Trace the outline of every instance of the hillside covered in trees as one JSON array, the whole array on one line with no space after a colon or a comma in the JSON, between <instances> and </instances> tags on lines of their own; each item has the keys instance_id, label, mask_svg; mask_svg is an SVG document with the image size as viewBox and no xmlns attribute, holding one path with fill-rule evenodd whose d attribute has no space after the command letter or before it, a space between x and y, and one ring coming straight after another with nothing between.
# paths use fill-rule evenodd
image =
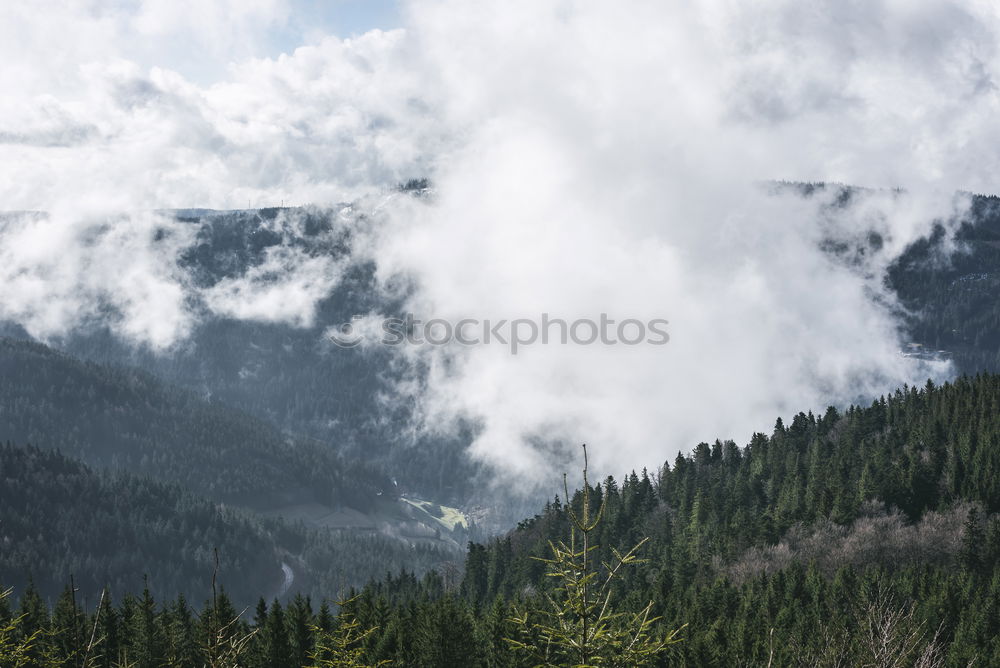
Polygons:
<instances>
[{"instance_id":1,"label":"hillside covered in trees","mask_svg":"<svg viewBox=\"0 0 1000 668\"><path fill-rule=\"evenodd\" d=\"M57 453L8 445L0 446L0 518L0 577L8 585L22 585L31 580L40 596L52 601L72 581L92 603L106 585L111 592L141 591L145 580L152 589L194 595L203 594L213 575L216 549L220 560L222 579L241 601L258 593L264 586L276 593L281 582L281 567L274 539L248 517L184 493L182 489L127 475L101 475Z\"/></svg>"},{"instance_id":2,"label":"hillside covered in trees","mask_svg":"<svg viewBox=\"0 0 1000 668\"><path fill-rule=\"evenodd\" d=\"M347 462L362 462L397 480L401 490L451 504L465 503L480 490L473 465L464 451L465 442L449 437L411 437L411 405L384 401L384 394L395 377L391 350L345 350L326 340L325 331L362 313L400 314L406 286L399 286L399 297L390 297L376 285L376 267L353 249L355 238L371 224L361 204L329 207L271 208L240 211L183 210L165 213L189 229L193 241L178 260L178 268L199 291L192 294L193 328L184 342L167 350L152 350L121 338L115 331L113 318L96 318L47 343L75 357L104 365L141 369L166 383L225 404L287 432L331 446ZM284 321L269 312L232 317L212 311L202 295L233 295L246 280L257 286L280 285L291 259L304 260L315 274L310 280L318 285L329 284L329 294L318 300L311 318ZM399 186L399 197L424 197L427 181L418 180ZM0 334L20 339L31 339L15 322L0 322ZM167 246L174 242L166 235L152 243Z\"/></svg>"},{"instance_id":3,"label":"hillside covered in trees","mask_svg":"<svg viewBox=\"0 0 1000 668\"><path fill-rule=\"evenodd\" d=\"M908 327L913 341L921 343L931 350L945 350L961 372L972 374L981 371L1000 372L1000 302L996 299L1000 285L1000 199L995 196L975 196L972 200L971 216L959 226L952 241L940 227L930 237L913 244L891 269L888 282L908 311Z\"/></svg>"},{"instance_id":4,"label":"hillside covered in trees","mask_svg":"<svg viewBox=\"0 0 1000 668\"><path fill-rule=\"evenodd\" d=\"M0 0L0 80L0 412L0 668L813 668L1000 668L1000 88L1000 0L693 2L558 0Z\"/></svg>"},{"instance_id":5,"label":"hillside covered in trees","mask_svg":"<svg viewBox=\"0 0 1000 668\"><path fill-rule=\"evenodd\" d=\"M629 474L620 483L611 478L591 489L592 505L606 504L603 519L594 536L595 562L611 563L614 549L624 551L648 536L640 555L649 560L625 572L615 586L622 606L637 610L651 600L663 630L686 626L668 664L710 666L789 665L989 665L1000 663L1000 482L1000 376L985 375L938 387L904 388L865 407L797 415L786 425L779 419L772 434L755 434L744 448L732 442L704 443L653 473ZM458 591L439 600L437 613L465 620L466 632L493 639L476 644L484 665L519 665L501 638L510 633L511 602L542 608L544 593L558 597L552 578L545 576L551 541L566 540L570 530L566 500L557 498L507 536L470 547L464 579ZM434 597L433 589L407 576L367 587L358 603L360 619L381 629L372 640L373 656L396 658L400 665L420 665L412 655L421 638L407 621ZM865 652L884 640L897 654L898 663L879 663ZM932 663L915 663L924 651L936 657ZM580 512L581 492L576 491L571 504ZM892 637L880 637L889 623Z\"/></svg>"},{"instance_id":6,"label":"hillside covered in trees","mask_svg":"<svg viewBox=\"0 0 1000 668\"><path fill-rule=\"evenodd\" d=\"M124 473L100 473L59 453L7 444L0 447L0 584L22 591L30 587L42 602L52 603L73 582L81 601L97 602L103 590L116 602L147 587L163 596L184 596L200 607L214 577L236 605L247 606L263 595L289 598L295 593L332 596L390 572L406 568L422 572L453 562L457 556L446 542L426 541L415 545L370 531L311 528L213 503L175 486Z\"/></svg>"},{"instance_id":7,"label":"hillside covered in trees","mask_svg":"<svg viewBox=\"0 0 1000 668\"><path fill-rule=\"evenodd\" d=\"M118 612L108 607L110 638L127 636L140 608L148 631L116 646L118 656L140 652L153 666L182 641L195 658L208 641L193 620L220 609L213 621L279 590L283 565L293 569L295 584L279 601L263 602L229 630L253 637L246 647L252 665L301 665L336 622L334 599L370 581L348 608L364 635L353 644L365 661L423 666L532 665L515 647L540 641L513 623L524 610L542 610L559 582L546 574L553 541L568 539L571 508L582 509L581 492L551 500L540 513L500 537L469 545L464 574L454 567L454 542L387 531L308 527L250 513L305 504L368 510L373 516L401 490L426 490L466 504L481 500L482 480L456 440L407 444L398 427L407 423L406 405L386 411L380 393L392 367L383 352L355 356L322 341L323 327L379 305L371 266L346 264L346 273L311 327L208 317L197 325L191 344L163 354L131 347L97 324L60 341L74 356L31 341L8 324L0 344L0 437L10 441L2 468L24 472L0 494L11 551L3 553L0 584L15 585L11 603L46 627L43 608L68 605L59 595L72 574L87 615L105 587ZM593 509L605 508L593 535L595 564L640 543L642 559L613 582L614 599L622 611L649 608L655 633L681 632L656 661L664 665L857 665L879 641L893 646L905 665L989 665L1000 660L995 634L1000 633L1000 380L986 374L939 387L904 388L865 407L801 414L740 446L733 442L703 443L656 470L607 479L590 489ZM999 369L1000 331L995 295L1000 213L995 198L975 197L973 211L950 241L942 228L909 248L889 270L887 288L899 298L909 354L954 360L956 370ZM184 258L185 268L206 289L260 268L282 247L339 258L349 252L350 237L336 226L333 212L177 212L197 230L199 242ZM827 250L842 262L879 249L877 234L845 244L831 239ZM207 605L214 547L220 548L222 603ZM831 186L791 184L805 196ZM118 544L92 542L97 534L119 536ZM74 498L72 513L51 499Z\"/></svg>"},{"instance_id":8,"label":"hillside covered in trees","mask_svg":"<svg viewBox=\"0 0 1000 668\"><path fill-rule=\"evenodd\" d=\"M591 536L592 564L611 564L637 544L643 561L632 562L613 579L611 604L618 610L636 611L651 603L654 636L680 629L680 640L656 655L650 665L904 665L943 666L994 665L1000 661L1000 494L1000 376L984 375L937 387L903 388L867 406L778 420L771 435L755 434L743 448L732 442L703 443L657 470L588 486L590 511L601 516ZM293 603L294 613L260 601L254 617L244 616L240 632L254 633L251 644L249 665L303 665L301 658L317 651L315 630L353 624L358 661L405 666L534 666L517 649L518 643L537 646L540 639L515 621L525 613L531 618L565 595L565 578L550 578L553 543L569 540L571 516L583 514L583 490L576 490L569 500L557 497L507 535L469 546L464 577L450 582L434 571L421 578L405 572L369 584L350 602L339 622L304 598ZM167 652L180 604L148 604L156 651ZM131 607L115 618L126 624L137 608Z\"/></svg>"},{"instance_id":9,"label":"hillside covered in trees","mask_svg":"<svg viewBox=\"0 0 1000 668\"><path fill-rule=\"evenodd\" d=\"M6 442L0 461L0 583L23 590L31 580L49 603L73 578L82 596L93 602L105 586L115 598L140 589L146 577L152 589L170 597L183 593L198 601L212 576L216 548L220 559L220 579L238 604L252 603L260 594L338 592L404 567L421 572L460 560L465 526L449 530L430 514L396 498L392 481L360 463L345 462L329 444L289 436L261 420L190 391L173 387L135 369L80 361L41 344L0 338L0 443ZM343 513L349 522L310 522L296 512L304 506L315 515Z\"/></svg>"},{"instance_id":10,"label":"hillside covered in trees","mask_svg":"<svg viewBox=\"0 0 1000 668\"><path fill-rule=\"evenodd\" d=\"M917 239L888 264L884 284L888 296L898 308L901 335L908 343L900 353L925 359L952 361L958 374L1000 371L1000 302L996 299L1000 285L1000 197L959 192L956 196L960 214L947 220L937 220L929 235ZM867 198L903 198L906 192L899 190L888 191L826 183L776 182L769 185L772 193L818 200L821 213L835 222L838 215ZM884 235L892 233L873 224L870 228L845 232L834 223L825 225L821 247L830 257L850 266L861 268L867 259L877 256L889 240Z\"/></svg>"},{"instance_id":11,"label":"hillside covered in trees","mask_svg":"<svg viewBox=\"0 0 1000 668\"><path fill-rule=\"evenodd\" d=\"M90 321L49 342L78 358L109 365L141 368L165 382L217 400L280 429L333 446L344 462L362 461L396 480L403 490L461 506L484 502L480 472L464 451L469 434L436 438L411 434L411 405L383 400L398 372L387 349L343 350L325 339L326 330L362 313L400 314L408 289L402 284L390 295L376 283L377 268L354 246L372 222L359 206L342 205L334 207L275 208L239 211L185 210L166 212L190 228L193 241L180 258L178 269L205 294L225 294L247 280L256 285L278 284L287 257L306 258L331 275L329 294L318 300L311 320L284 322L269 315L230 317L212 312L203 300L191 306L196 316L187 341L168 350L155 351L120 339L110 321ZM898 299L903 340L916 345L900 352L954 361L956 373L1000 372L1000 305L995 296L1000 285L1000 206L996 197L975 195L963 221L945 221L928 237L917 241L888 267L887 292ZM822 241L825 249L846 263L879 251L885 242L875 229L856 238L834 235ZM842 206L867 189L823 183L782 183L772 187L806 197L820 196ZM399 196L428 197L427 182L417 181L399 187ZM0 332L19 338L30 338L15 322L0 323ZM167 237L155 243L171 244Z\"/></svg>"},{"instance_id":12,"label":"hillside covered in trees","mask_svg":"<svg viewBox=\"0 0 1000 668\"><path fill-rule=\"evenodd\" d=\"M40 344L0 337L0 433L13 442L59 450L96 467L119 469L182 485L195 492L215 500L265 508L278 503L311 501L366 509L380 493L392 493L393 483L356 460L345 461L332 446L303 438L294 441L269 424L214 400L165 384L146 373L124 367L81 362Z\"/></svg>"}]
</instances>

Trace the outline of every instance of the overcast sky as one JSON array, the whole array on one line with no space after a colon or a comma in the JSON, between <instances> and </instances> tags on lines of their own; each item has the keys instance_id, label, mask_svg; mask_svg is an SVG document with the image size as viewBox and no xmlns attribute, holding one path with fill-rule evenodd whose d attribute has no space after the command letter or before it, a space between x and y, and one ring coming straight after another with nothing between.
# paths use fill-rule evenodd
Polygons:
<instances>
[{"instance_id":1,"label":"overcast sky","mask_svg":"<svg viewBox=\"0 0 1000 668\"><path fill-rule=\"evenodd\" d=\"M188 242L179 230L168 253L150 250L151 209L358 201L381 208L384 222L354 249L358 257L375 259L385 280L404 274L420 287L410 307L427 317L532 317L544 311L561 317L661 317L671 320L671 345L652 349L537 347L515 357L497 348L407 351L431 363L431 386L421 394L424 429L449 429L459 417L474 417L485 427L473 448L480 457L513 470L536 470L549 443L604 442L604 462L647 464L650 453L674 452L715 436L746 440L753 429L768 429L777 415L880 392L948 370L920 368L897 355L901 340L882 285L885 268L911 241L964 207L955 190L994 192L998 166L998 7L989 0L607 2L430 0L404 3L259 0L159 0L107 2L5 2L0 9L0 207L52 211L50 219L8 224L0 241L0 311L42 337L66 331L110 302L118 311L121 335L166 352L197 325L185 305L194 290L174 262ZM268 258L289 298L255 276L204 297L218 313L310 326L313 306L337 284L337 268L285 249ZM763 196L756 184L768 179L827 181L908 190L905 198L877 191L836 215L823 214L818 204ZM858 271L836 264L816 249L824 234L860 239L873 228L889 242ZM433 204L388 203L371 193L418 175L432 177L439 193ZM122 211L111 233L94 236L94 223Z\"/></svg>"}]
</instances>

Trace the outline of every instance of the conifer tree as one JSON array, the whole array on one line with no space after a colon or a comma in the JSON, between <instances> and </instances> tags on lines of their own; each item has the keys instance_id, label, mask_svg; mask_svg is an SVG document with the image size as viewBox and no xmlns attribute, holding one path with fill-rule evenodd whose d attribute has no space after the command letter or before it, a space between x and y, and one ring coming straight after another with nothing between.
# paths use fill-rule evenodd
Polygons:
<instances>
[{"instance_id":1,"label":"conifer tree","mask_svg":"<svg viewBox=\"0 0 1000 668\"><path fill-rule=\"evenodd\" d=\"M544 594L545 606L515 613L511 620L518 628L520 637L507 639L516 652L528 656L536 665L548 668L569 665L581 668L604 666L634 667L647 665L660 656L671 645L679 641L676 629L658 635L655 626L659 618L652 616L652 601L637 612L617 611L612 600L612 586L625 568L643 562L636 554L648 539L643 539L623 554L612 547L613 560L609 563L595 564L592 553L598 548L591 543L591 534L600 526L606 505L606 495L596 513L592 515L586 448L584 444L582 508L579 515L570 503L565 508L570 521L570 542L550 542L551 558L539 560L548 565L547 575L557 581L553 594ZM566 498L570 498L564 474Z\"/></svg>"},{"instance_id":2,"label":"conifer tree","mask_svg":"<svg viewBox=\"0 0 1000 668\"><path fill-rule=\"evenodd\" d=\"M384 660L372 664L365 661L365 642L377 631L376 627L364 629L355 617L352 607L358 598L357 597L338 603L340 610L333 631L325 632L318 628L314 629L316 636L315 648L311 656L313 662L309 668L376 668L387 665L390 661Z\"/></svg>"},{"instance_id":3,"label":"conifer tree","mask_svg":"<svg viewBox=\"0 0 1000 668\"><path fill-rule=\"evenodd\" d=\"M26 633L22 625L24 618L24 613L9 619L0 620L0 665L4 668L19 668L31 665L34 647L38 640L39 631ZM11 593L11 589L0 592L0 602L6 609L5 602Z\"/></svg>"}]
</instances>

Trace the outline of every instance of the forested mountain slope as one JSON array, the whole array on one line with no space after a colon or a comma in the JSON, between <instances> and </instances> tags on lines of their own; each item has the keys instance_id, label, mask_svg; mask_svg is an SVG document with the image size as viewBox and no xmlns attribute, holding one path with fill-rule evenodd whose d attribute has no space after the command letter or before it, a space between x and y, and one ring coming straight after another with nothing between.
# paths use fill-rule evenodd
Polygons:
<instances>
[{"instance_id":1,"label":"forested mountain slope","mask_svg":"<svg viewBox=\"0 0 1000 668\"><path fill-rule=\"evenodd\" d=\"M132 369L81 362L40 344L0 338L0 434L15 443L30 443L46 449L58 449L93 466L120 469L179 484L209 498L265 509L276 504L311 501L364 509L373 503L380 492L391 494L392 482L357 462L346 463L329 444L305 440L291 440L269 424L217 402L165 384L147 374Z\"/></svg>"},{"instance_id":2,"label":"forested mountain slope","mask_svg":"<svg viewBox=\"0 0 1000 668\"><path fill-rule=\"evenodd\" d=\"M649 560L625 571L615 590L620 607L637 610L651 600L665 630L686 625L683 642L672 649L672 661L684 665L713 666L766 665L773 647L775 665L862 665L875 617L898 615L897 631L920 638L920 652L930 647L948 666L1000 665L1000 400L1000 376L986 375L937 387L902 389L870 405L822 415L798 414L786 425L779 420L772 435L755 434L744 448L730 442L703 443L652 475L631 473L620 484L610 477L591 491L594 508L606 503L603 519L595 533L595 563L612 561L611 549L624 550L649 537L641 552ZM556 586L539 557L551 556L549 541L569 539L566 503L557 497L543 512L486 545L470 545L465 575L456 600L427 605L428 590L413 578L394 579L368 588L359 603L363 623L380 626L371 644L373 655L411 665L420 640L405 620L447 614L464 621L461 638L439 629L437 641L459 643L477 632L482 665L517 665L502 638L509 628L510 602L542 608L548 605L537 597ZM582 493L577 491L572 500L579 513ZM914 656L899 665L913 665Z\"/></svg>"},{"instance_id":3,"label":"forested mountain slope","mask_svg":"<svg viewBox=\"0 0 1000 668\"><path fill-rule=\"evenodd\" d=\"M379 289L375 279L376 268L352 247L371 221L362 206L342 205L330 208L267 209L223 212L196 210L171 212L193 230L194 243L182 254L178 267L203 294L228 294L244 281L258 287L281 284L287 258L305 258L330 271L330 277L314 276L312 281L329 281L329 291L317 301L310 321L286 322L265 312L230 318L211 311L205 302L194 304L195 323L188 340L168 351L153 351L118 339L110 321L84 323L53 344L82 359L141 368L168 382L220 400L285 430L330 443L349 460L363 460L396 479L403 490L463 505L480 492L475 466L463 452L469 434L446 438L413 437L408 403L382 401L397 372L389 349L340 349L324 338L325 331L365 312L399 315L407 293L402 285L392 298ZM958 226L954 241L941 229L912 245L890 266L887 285L906 311L900 314L903 340L920 345L902 352L954 359L958 374L1000 370L1000 206L996 197L972 196L972 210ZM884 241L875 232L855 238L826 238L824 245L844 261L878 251ZM805 198L818 194L827 200L834 189L844 202L865 189L829 184L776 184L779 190L793 189ZM421 198L427 194L425 181L402 186L401 191ZM0 331L26 337L15 324L7 323Z\"/></svg>"},{"instance_id":4,"label":"forested mountain slope","mask_svg":"<svg viewBox=\"0 0 1000 668\"><path fill-rule=\"evenodd\" d=\"M115 600L147 588L166 598L183 595L198 609L208 597L218 554L218 583L241 608L260 598L298 593L332 597L391 571L407 568L421 572L453 561L457 556L447 543L428 541L415 545L368 531L313 529L232 509L186 492L179 487L124 473L101 473L63 455L33 447L19 447L0 444L0 590L13 586L20 597L31 583L42 599L51 602L73 581L81 601L97 602L104 587Z\"/></svg>"},{"instance_id":5,"label":"forested mountain slope","mask_svg":"<svg viewBox=\"0 0 1000 668\"><path fill-rule=\"evenodd\" d=\"M950 219L937 221L928 235L913 242L888 264L885 288L898 302L901 333L906 343L900 353L925 359L952 360L959 375L1000 371L1000 210L998 196L957 193L956 200L957 214ZM835 260L863 271L867 260L879 255L890 240L882 235L892 233L887 229L877 229L877 221L872 221L867 229L838 225L838 216L846 213L850 220L853 205L863 206L867 198L905 198L903 190L881 190L827 183L776 182L769 185L773 193L815 199L819 206L819 219L824 231L821 247Z\"/></svg>"},{"instance_id":6,"label":"forested mountain slope","mask_svg":"<svg viewBox=\"0 0 1000 668\"><path fill-rule=\"evenodd\" d=\"M889 284L909 310L908 324L913 340L922 343L932 350L947 350L961 372L1000 371L1000 242L1000 199L995 196L976 196L973 200L972 216L957 230L954 253L947 251L952 245L941 230L912 246L893 267L890 273Z\"/></svg>"},{"instance_id":7,"label":"forested mountain slope","mask_svg":"<svg viewBox=\"0 0 1000 668\"><path fill-rule=\"evenodd\" d=\"M787 425L779 419L771 435L755 434L744 448L730 442L703 443L653 474L629 474L619 483L610 477L589 488L592 512L603 511L592 535L592 563L601 578L616 549L623 553L648 537L639 554L646 559L622 569L612 588L611 609L637 612L651 601L656 635L679 628L682 641L658 656L652 665L723 666L828 666L861 665L940 666L999 665L1000 645L1000 495L996 486L1000 460L1000 376L984 375L937 387L904 388L867 406L795 416ZM506 536L470 546L464 576L458 581L433 571L422 578L404 572L365 587L347 608L357 633L349 647L361 650L360 660L400 666L468 667L533 665L510 641L546 649L530 622L564 598L566 577L550 578L552 542L569 541L570 507L582 514L583 493L576 490L570 503L558 498ZM231 632L238 636L259 629L246 646L246 666L301 666L337 626L328 613L302 598L290 610L262 603ZM143 653L154 666L176 647L198 648L204 639L198 625L176 625L187 613L182 603L158 606L146 598L128 603L114 614L109 649ZM22 602L21 608L52 630L52 638L65 638L65 612L49 617ZM142 606L148 609L146 638L126 634ZM512 621L527 613L528 627Z\"/></svg>"},{"instance_id":8,"label":"forested mountain slope","mask_svg":"<svg viewBox=\"0 0 1000 668\"><path fill-rule=\"evenodd\" d=\"M243 601L264 589L276 593L283 578L274 538L247 517L185 493L179 488L128 475L102 475L58 453L9 445L0 445L0 582L22 588L30 577L43 597L53 600L73 579L82 596L95 603L103 587L108 586L112 592L141 591L145 575L152 590L203 597L211 583L216 548L220 559L219 581Z\"/></svg>"},{"instance_id":9,"label":"forested mountain slope","mask_svg":"<svg viewBox=\"0 0 1000 668\"><path fill-rule=\"evenodd\" d=\"M50 343L78 358L106 364L141 368L164 381L213 398L287 431L329 444L348 461L364 461L396 479L401 490L455 504L464 503L478 491L473 466L464 453L464 441L452 437L412 437L409 403L383 401L396 375L390 349L341 349L325 338L325 331L364 313L401 314L401 297L389 298L376 286L374 265L352 254L353 241L370 224L363 205L323 208L313 207L235 211L186 210L166 213L192 229L193 242L180 256L177 269L196 288L192 294L193 327L188 338L171 349L156 351L123 340L114 333L114 319L93 319ZM320 295L310 318L283 317L264 305L283 306L264 299L243 315L213 312L208 303L214 298L226 299L252 288L262 292L298 279ZM401 186L399 196L425 196L427 182L417 181ZM29 338L15 323L0 323L0 334ZM309 267L310 276L288 276L297 263ZM171 244L168 237L155 243Z\"/></svg>"}]
</instances>

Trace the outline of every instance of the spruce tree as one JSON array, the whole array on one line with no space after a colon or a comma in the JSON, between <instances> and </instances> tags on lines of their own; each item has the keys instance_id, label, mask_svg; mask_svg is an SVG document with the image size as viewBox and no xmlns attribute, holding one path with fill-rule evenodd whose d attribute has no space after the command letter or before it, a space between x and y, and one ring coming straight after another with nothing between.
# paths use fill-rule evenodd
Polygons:
<instances>
[{"instance_id":1,"label":"spruce tree","mask_svg":"<svg viewBox=\"0 0 1000 668\"><path fill-rule=\"evenodd\" d=\"M557 582L553 594L543 594L544 606L515 613L511 619L520 634L507 640L514 650L530 659L534 665L554 668L567 665L583 668L610 666L625 668L648 665L662 655L669 646L679 641L676 630L659 633L655 630L658 619L652 615L652 601L637 612L618 611L613 603L613 584L621 577L625 568L643 562L636 554L649 538L644 538L624 553L612 548L613 560L609 563L595 563L593 553L598 546L591 544L591 534L601 525L608 495L592 516L586 447L584 444L583 490L580 514L568 503L566 510L570 520L570 542L550 542L551 558L540 558L548 566L547 575ZM564 491L569 499L568 488L564 474Z\"/></svg>"}]
</instances>

